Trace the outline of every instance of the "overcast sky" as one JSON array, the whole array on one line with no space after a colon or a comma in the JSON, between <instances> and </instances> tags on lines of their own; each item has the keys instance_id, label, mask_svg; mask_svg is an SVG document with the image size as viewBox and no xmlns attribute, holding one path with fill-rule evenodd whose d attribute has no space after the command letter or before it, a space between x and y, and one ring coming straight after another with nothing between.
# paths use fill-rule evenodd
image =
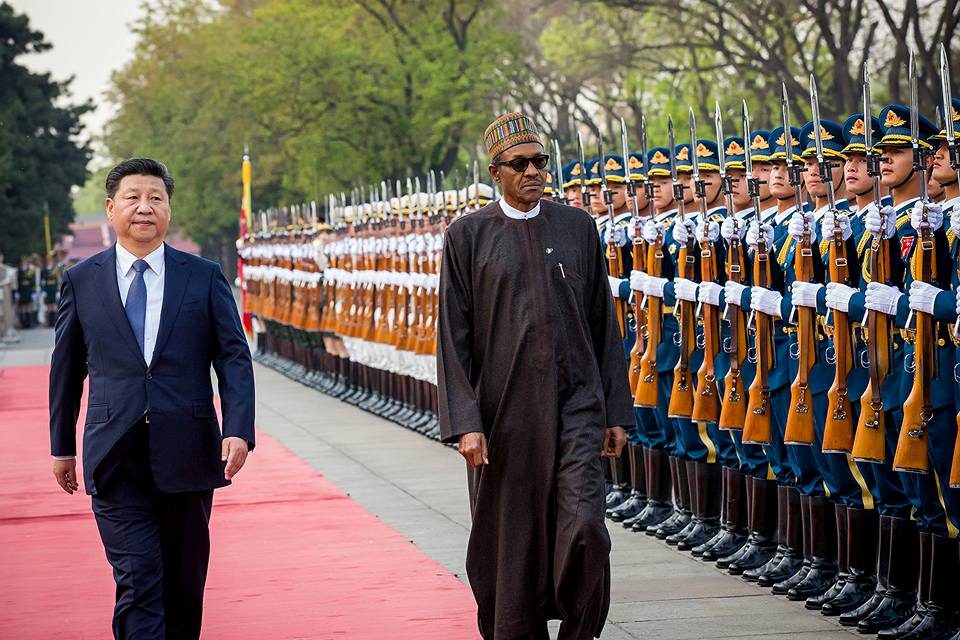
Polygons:
<instances>
[{"instance_id":1,"label":"overcast sky","mask_svg":"<svg viewBox=\"0 0 960 640\"><path fill-rule=\"evenodd\" d=\"M72 92L77 101L92 98L98 109L85 117L88 133L95 137L102 133L104 124L112 113L104 103L103 95L108 87L111 72L118 69L132 57L137 38L130 28L140 14L141 0L7 0L17 12L27 14L32 28L42 32L53 48L44 54L22 56L19 61L35 70L50 72L58 81L73 76Z\"/></svg>"}]
</instances>

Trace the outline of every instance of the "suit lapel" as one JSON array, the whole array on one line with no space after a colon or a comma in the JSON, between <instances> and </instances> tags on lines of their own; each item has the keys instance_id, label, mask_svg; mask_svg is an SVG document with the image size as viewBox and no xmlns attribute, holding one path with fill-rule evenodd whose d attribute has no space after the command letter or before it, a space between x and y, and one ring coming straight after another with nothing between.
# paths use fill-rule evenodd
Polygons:
<instances>
[{"instance_id":1,"label":"suit lapel","mask_svg":"<svg viewBox=\"0 0 960 640\"><path fill-rule=\"evenodd\" d=\"M150 367L154 364L162 351L171 332L174 321L177 317L190 275L190 271L186 267L186 261L180 252L166 245L164 251L164 292L157 338Z\"/></svg>"},{"instance_id":2,"label":"suit lapel","mask_svg":"<svg viewBox=\"0 0 960 640\"><path fill-rule=\"evenodd\" d=\"M112 322L125 343L133 352L141 363L143 360L143 355L131 328L121 301L117 278L116 251L115 246L101 254L100 258L96 263L99 267L97 292L100 297L105 312Z\"/></svg>"}]
</instances>

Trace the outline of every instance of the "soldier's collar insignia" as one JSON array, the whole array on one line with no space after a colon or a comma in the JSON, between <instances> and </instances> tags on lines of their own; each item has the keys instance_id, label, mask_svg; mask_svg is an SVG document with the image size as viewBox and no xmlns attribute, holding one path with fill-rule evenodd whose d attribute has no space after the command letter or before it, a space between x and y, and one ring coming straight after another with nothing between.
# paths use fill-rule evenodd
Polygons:
<instances>
[{"instance_id":1,"label":"soldier's collar insignia","mask_svg":"<svg viewBox=\"0 0 960 640\"><path fill-rule=\"evenodd\" d=\"M652 164L665 164L669 163L669 159L659 150L656 150L650 160Z\"/></svg>"},{"instance_id":2,"label":"soldier's collar insignia","mask_svg":"<svg viewBox=\"0 0 960 640\"><path fill-rule=\"evenodd\" d=\"M677 246L675 243L671 243L668 248L668 252L672 254L676 253L677 251Z\"/></svg>"},{"instance_id":3,"label":"soldier's collar insignia","mask_svg":"<svg viewBox=\"0 0 960 640\"><path fill-rule=\"evenodd\" d=\"M618 171L623 169L622 165L613 158L611 156L606 162L604 166L605 171Z\"/></svg>"},{"instance_id":4,"label":"soldier's collar insignia","mask_svg":"<svg viewBox=\"0 0 960 640\"><path fill-rule=\"evenodd\" d=\"M689 147L685 146L680 149L680 150L676 155L677 160L689 160Z\"/></svg>"},{"instance_id":5,"label":"soldier's collar insignia","mask_svg":"<svg viewBox=\"0 0 960 640\"><path fill-rule=\"evenodd\" d=\"M821 140L831 140L835 138L821 125L820 130ZM808 135L808 139L813 140L817 137L815 133L812 129Z\"/></svg>"},{"instance_id":6,"label":"soldier's collar insignia","mask_svg":"<svg viewBox=\"0 0 960 640\"><path fill-rule=\"evenodd\" d=\"M898 127L906 124L906 120L903 119L898 116L895 111L891 109L887 112L884 124L885 127Z\"/></svg>"},{"instance_id":7,"label":"soldier's collar insignia","mask_svg":"<svg viewBox=\"0 0 960 640\"><path fill-rule=\"evenodd\" d=\"M628 164L629 169L642 169L642 164L639 159L635 156L630 156Z\"/></svg>"},{"instance_id":8,"label":"soldier's collar insignia","mask_svg":"<svg viewBox=\"0 0 960 640\"><path fill-rule=\"evenodd\" d=\"M863 118L857 118L851 127L849 133L852 135L863 135L865 132L865 124Z\"/></svg>"},{"instance_id":9,"label":"soldier's collar insignia","mask_svg":"<svg viewBox=\"0 0 960 640\"><path fill-rule=\"evenodd\" d=\"M725 151L725 154L730 155L745 155L745 149L740 145L738 141L732 140Z\"/></svg>"},{"instance_id":10,"label":"soldier's collar insignia","mask_svg":"<svg viewBox=\"0 0 960 640\"><path fill-rule=\"evenodd\" d=\"M709 149L702 143L698 143L697 149L696 149L698 157L710 157L714 155L714 152Z\"/></svg>"},{"instance_id":11,"label":"soldier's collar insignia","mask_svg":"<svg viewBox=\"0 0 960 640\"><path fill-rule=\"evenodd\" d=\"M758 134L757 134L752 141L750 146L751 150L765 150L769 149L769 144L766 138Z\"/></svg>"}]
</instances>

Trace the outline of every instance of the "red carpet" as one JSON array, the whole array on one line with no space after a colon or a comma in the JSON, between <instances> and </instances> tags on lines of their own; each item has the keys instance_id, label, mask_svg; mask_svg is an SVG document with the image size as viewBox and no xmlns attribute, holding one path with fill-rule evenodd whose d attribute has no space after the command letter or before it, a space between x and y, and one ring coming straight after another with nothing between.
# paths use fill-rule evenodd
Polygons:
<instances>
[{"instance_id":1,"label":"red carpet","mask_svg":"<svg viewBox=\"0 0 960 640\"><path fill-rule=\"evenodd\" d=\"M212 526L213 548L207 585L203 638L210 640L377 639L457 640L477 638L475 606L468 588L396 532L362 508L287 449L261 432L256 449L232 487L216 492ZM91 512L89 496L64 494L52 479L47 424L47 367L0 368L0 639L109 639L114 586Z\"/></svg>"}]
</instances>

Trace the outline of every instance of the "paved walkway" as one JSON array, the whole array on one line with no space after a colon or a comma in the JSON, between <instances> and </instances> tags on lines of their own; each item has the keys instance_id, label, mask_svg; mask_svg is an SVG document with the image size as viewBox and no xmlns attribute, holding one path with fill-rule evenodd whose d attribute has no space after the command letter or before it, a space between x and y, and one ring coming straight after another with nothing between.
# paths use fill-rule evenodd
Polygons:
<instances>
[{"instance_id":1,"label":"paved walkway","mask_svg":"<svg viewBox=\"0 0 960 640\"><path fill-rule=\"evenodd\" d=\"M469 526L464 463L454 450L300 385L267 368L256 365L258 425L374 514L451 572L465 579L463 565ZM610 528L613 541L613 601L604 640L643 638L674 640L701 638L799 639L836 640L860 637L819 614L724 573L661 542L614 525ZM0 367L43 363L49 356L52 333L46 329L24 332L21 344L0 351Z\"/></svg>"}]
</instances>

